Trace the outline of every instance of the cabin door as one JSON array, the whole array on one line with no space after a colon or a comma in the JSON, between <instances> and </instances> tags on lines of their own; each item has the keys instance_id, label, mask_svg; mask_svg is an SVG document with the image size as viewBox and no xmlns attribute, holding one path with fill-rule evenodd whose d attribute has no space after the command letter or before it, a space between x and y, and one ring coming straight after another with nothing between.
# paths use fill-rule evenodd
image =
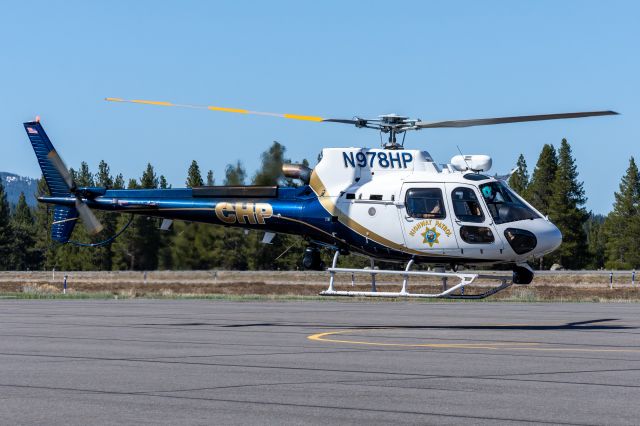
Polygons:
<instances>
[{"instance_id":1,"label":"cabin door","mask_svg":"<svg viewBox=\"0 0 640 426\"><path fill-rule=\"evenodd\" d=\"M454 255L459 252L456 235L454 233L452 218L452 212L445 195L445 185L441 183L405 183L399 198L403 203L399 211L404 233L406 248L423 252L425 256L432 255L436 256L449 255Z\"/></svg>"},{"instance_id":2,"label":"cabin door","mask_svg":"<svg viewBox=\"0 0 640 426\"><path fill-rule=\"evenodd\" d=\"M460 254L469 258L485 259L490 258L499 259L503 249L503 242L497 232L491 216L483 207L478 189L472 185L457 183L446 183L447 194L452 208L451 214L453 221L453 225L460 249Z\"/></svg>"}]
</instances>

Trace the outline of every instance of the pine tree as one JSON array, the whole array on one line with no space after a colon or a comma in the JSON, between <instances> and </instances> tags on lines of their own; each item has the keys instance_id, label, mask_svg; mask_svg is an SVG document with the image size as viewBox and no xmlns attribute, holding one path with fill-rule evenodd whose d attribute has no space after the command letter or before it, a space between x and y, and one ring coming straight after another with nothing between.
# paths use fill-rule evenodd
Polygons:
<instances>
[{"instance_id":1,"label":"pine tree","mask_svg":"<svg viewBox=\"0 0 640 426\"><path fill-rule=\"evenodd\" d=\"M136 224L139 217L134 216L130 225L127 229L113 244L113 263L112 268L115 270L132 270L137 268L136 249L136 242L135 238L136 234ZM124 189L124 177L120 173L114 180L114 189ZM119 219L118 228L121 229L132 219L127 215L122 214ZM136 179L129 179L127 183L126 189L141 189Z\"/></svg>"},{"instance_id":2,"label":"pine tree","mask_svg":"<svg viewBox=\"0 0 640 426\"><path fill-rule=\"evenodd\" d=\"M552 258L566 268L573 269L583 268L588 262L587 245L587 239L584 226L589 216L584 207L586 199L582 183L578 181L577 167L571 153L571 149L566 139L563 139L558 154L558 165L554 180L551 186L552 194L549 205L549 219L561 230L563 237L563 242L559 249L551 254Z\"/></svg>"},{"instance_id":3,"label":"pine tree","mask_svg":"<svg viewBox=\"0 0 640 426\"><path fill-rule=\"evenodd\" d=\"M116 189L124 189L124 178L122 174L118 174L114 180L113 188Z\"/></svg>"},{"instance_id":4,"label":"pine tree","mask_svg":"<svg viewBox=\"0 0 640 426\"><path fill-rule=\"evenodd\" d=\"M28 226L33 226L33 216L29 207L26 201L26 198L24 192L21 192L19 198L13 217L14 222L22 224Z\"/></svg>"},{"instance_id":5,"label":"pine tree","mask_svg":"<svg viewBox=\"0 0 640 426\"><path fill-rule=\"evenodd\" d=\"M159 181L152 165L148 164L140 180L140 187L143 189L158 189Z\"/></svg>"},{"instance_id":6,"label":"pine tree","mask_svg":"<svg viewBox=\"0 0 640 426\"><path fill-rule=\"evenodd\" d=\"M92 270L96 269L96 263L99 263L99 260L95 258L95 250L79 247L72 247L68 245L66 247L69 249L73 248L73 252L77 252L77 265L72 269L83 270ZM74 181L78 187L91 187L95 186L94 176L91 172L87 163L82 161L80 168L74 177ZM83 224L80 220L74 229L74 239L83 242L96 242L99 238L96 236L90 236Z\"/></svg>"},{"instance_id":7,"label":"pine tree","mask_svg":"<svg viewBox=\"0 0 640 426\"><path fill-rule=\"evenodd\" d=\"M173 243L175 223L168 231L159 231L158 265L158 269L163 270L169 270L173 268L173 263L171 247ZM159 176L159 189L169 189L170 187L164 175Z\"/></svg>"},{"instance_id":8,"label":"pine tree","mask_svg":"<svg viewBox=\"0 0 640 426\"><path fill-rule=\"evenodd\" d=\"M194 223L176 222L174 225L176 235L172 240L171 251L173 255L172 261L174 269L201 270L205 270L221 267L223 260L228 253L223 253L222 249L224 242L225 229L219 226L200 223Z\"/></svg>"},{"instance_id":9,"label":"pine tree","mask_svg":"<svg viewBox=\"0 0 640 426\"><path fill-rule=\"evenodd\" d=\"M209 170L207 174L206 185L209 186L214 186L215 184L214 174L212 170Z\"/></svg>"},{"instance_id":10,"label":"pine tree","mask_svg":"<svg viewBox=\"0 0 640 426\"><path fill-rule=\"evenodd\" d=\"M282 165L288 161L284 157L286 148L278 142L274 141L269 150L262 153L261 158L262 161L261 168L256 174L253 179L253 185L277 185L282 175Z\"/></svg>"},{"instance_id":11,"label":"pine tree","mask_svg":"<svg viewBox=\"0 0 640 426\"><path fill-rule=\"evenodd\" d=\"M4 187L0 181L0 270L7 270L11 269L11 254L13 247L13 232L11 224L10 208Z\"/></svg>"},{"instance_id":12,"label":"pine tree","mask_svg":"<svg viewBox=\"0 0 640 426\"><path fill-rule=\"evenodd\" d=\"M19 270L29 270L38 269L40 265L40 254L35 245L36 237L33 216L29 207L26 202L25 194L21 192L15 212L12 218L13 242L13 247L11 251L11 261L12 269Z\"/></svg>"},{"instance_id":13,"label":"pine tree","mask_svg":"<svg viewBox=\"0 0 640 426\"><path fill-rule=\"evenodd\" d=\"M585 226L585 230L587 235L588 255L589 258L588 269L602 269L605 264L606 235L604 225L605 218L601 215L595 215L590 212L589 218Z\"/></svg>"},{"instance_id":14,"label":"pine tree","mask_svg":"<svg viewBox=\"0 0 640 426\"><path fill-rule=\"evenodd\" d=\"M56 251L51 238L50 228L53 218L52 209L49 204L42 203L38 203L35 210L34 220L35 222L34 228L36 241L35 246L42 261L42 267L46 269L50 269L56 266ZM37 197L50 195L43 175L38 181L37 193Z\"/></svg>"},{"instance_id":15,"label":"pine tree","mask_svg":"<svg viewBox=\"0 0 640 426\"><path fill-rule=\"evenodd\" d=\"M220 240L221 246L219 250L222 254L220 261L223 269L242 270L248 269L248 245L247 236L244 229L224 227L222 230L222 236ZM243 185L246 177L246 171L239 160L235 165L227 165L223 184L228 186Z\"/></svg>"},{"instance_id":16,"label":"pine tree","mask_svg":"<svg viewBox=\"0 0 640 426\"><path fill-rule=\"evenodd\" d=\"M164 175L161 175L159 179L159 188L162 189L169 189L170 187Z\"/></svg>"},{"instance_id":17,"label":"pine tree","mask_svg":"<svg viewBox=\"0 0 640 426\"><path fill-rule=\"evenodd\" d=\"M520 154L517 163L517 169L510 177L508 181L509 186L517 193L521 196L526 198L526 191L529 184L529 177L527 169L527 165L523 154Z\"/></svg>"},{"instance_id":18,"label":"pine tree","mask_svg":"<svg viewBox=\"0 0 640 426\"><path fill-rule=\"evenodd\" d=\"M234 186L239 185L244 185L246 178L246 171L240 161L237 161L235 165L229 164L226 166L225 173L224 185L230 185Z\"/></svg>"},{"instance_id":19,"label":"pine tree","mask_svg":"<svg viewBox=\"0 0 640 426\"><path fill-rule=\"evenodd\" d=\"M94 180L93 175L90 171L88 164L82 161L80 169L77 173L75 177L75 182L78 187L87 187L94 186Z\"/></svg>"},{"instance_id":20,"label":"pine tree","mask_svg":"<svg viewBox=\"0 0 640 426\"><path fill-rule=\"evenodd\" d=\"M155 218L143 216L138 216L134 221L134 230L132 238L134 243L133 252L135 259L134 269L141 270L156 270L158 267L158 253L160 240L159 229L159 220ZM159 181L152 165L148 164L140 180L140 185L141 189L158 189Z\"/></svg>"},{"instance_id":21,"label":"pine tree","mask_svg":"<svg viewBox=\"0 0 640 426\"><path fill-rule=\"evenodd\" d=\"M99 270L112 270L113 266L113 242L108 245L96 248L92 248L93 262L94 266ZM107 212L95 211L97 217L104 226L103 232L101 233L102 239L114 236L118 231L119 215L111 212ZM110 168L104 160L99 163L98 172L95 176L95 185L101 187L108 189L113 189L114 185L114 180L110 173Z\"/></svg>"},{"instance_id":22,"label":"pine tree","mask_svg":"<svg viewBox=\"0 0 640 426\"><path fill-rule=\"evenodd\" d=\"M193 160L189 168L188 172L188 176L186 182L186 186L189 188L203 186L203 182L199 167L197 161Z\"/></svg>"},{"instance_id":23,"label":"pine tree","mask_svg":"<svg viewBox=\"0 0 640 426\"><path fill-rule=\"evenodd\" d=\"M55 264L57 269L64 270L91 270L96 269L92 249L76 246L72 244L57 245L57 243L54 247L55 251ZM89 187L94 186L94 180L92 175L86 162L82 162L78 171L70 169L73 180L78 187ZM88 233L83 225L81 221L76 223L71 236L69 240L87 243L95 241Z\"/></svg>"},{"instance_id":24,"label":"pine tree","mask_svg":"<svg viewBox=\"0 0 640 426\"><path fill-rule=\"evenodd\" d=\"M533 173L531 180L527 189L527 199L534 207L545 215L549 215L549 205L553 192L552 185L555 179L556 171L558 167L558 162L555 149L553 145L545 144L542 150Z\"/></svg>"},{"instance_id":25,"label":"pine tree","mask_svg":"<svg viewBox=\"0 0 640 426\"><path fill-rule=\"evenodd\" d=\"M112 254L112 270L118 270L129 269L131 263L130 258L127 254L129 251L131 229L129 228L113 242L111 246ZM129 214L113 214L117 219L117 229L120 230L127 224L130 219ZM113 181L113 189L125 189L125 180L122 174L118 174Z\"/></svg>"},{"instance_id":26,"label":"pine tree","mask_svg":"<svg viewBox=\"0 0 640 426\"><path fill-rule=\"evenodd\" d=\"M296 264L289 256L301 256L303 241L300 237L284 234L277 234L270 244L263 244L261 241L264 234L260 232L253 232L248 240L251 244L249 248L251 254L249 255L251 269L262 269L266 270L281 269L292 269ZM291 161L285 157L286 148L275 140L270 148L261 155L262 162L261 167L255 175L253 182L254 185L277 185L280 183L287 185L296 185L297 183L290 179L284 179L282 172L282 165ZM290 247L291 248L284 257L278 257ZM299 246L297 250L293 248Z\"/></svg>"},{"instance_id":27,"label":"pine tree","mask_svg":"<svg viewBox=\"0 0 640 426\"><path fill-rule=\"evenodd\" d=\"M640 175L634 158L631 156L626 174L622 177L618 192L616 192L614 205L605 222L606 246L606 268L640 268Z\"/></svg>"},{"instance_id":28,"label":"pine tree","mask_svg":"<svg viewBox=\"0 0 640 426\"><path fill-rule=\"evenodd\" d=\"M110 173L110 168L108 164L103 160L99 162L98 171L95 177L95 182L97 186L103 187L107 189L112 189L114 185L114 180Z\"/></svg>"},{"instance_id":29,"label":"pine tree","mask_svg":"<svg viewBox=\"0 0 640 426\"><path fill-rule=\"evenodd\" d=\"M195 223L175 222L174 227L175 236L171 242L172 262L174 267L178 269L209 269L220 266L222 257L220 252L223 242L224 231L220 227L201 223ZM196 161L193 161L188 170L188 175L186 181L187 187L199 186L203 185L199 167ZM207 177L207 184L212 184L213 174L210 170Z\"/></svg>"}]
</instances>

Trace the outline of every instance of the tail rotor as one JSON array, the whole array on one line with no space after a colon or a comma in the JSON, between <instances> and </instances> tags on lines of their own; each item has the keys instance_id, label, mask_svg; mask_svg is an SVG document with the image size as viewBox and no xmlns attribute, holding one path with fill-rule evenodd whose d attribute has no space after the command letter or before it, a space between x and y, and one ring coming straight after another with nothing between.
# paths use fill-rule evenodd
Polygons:
<instances>
[{"instance_id":1,"label":"tail rotor","mask_svg":"<svg viewBox=\"0 0 640 426\"><path fill-rule=\"evenodd\" d=\"M75 196L75 207L85 227L89 234L94 235L102 231L103 230L103 226L85 202L82 196L83 195L78 189L68 169L59 154L53 149L47 156L49 160L58 173L61 175L69 190L69 192Z\"/></svg>"}]
</instances>

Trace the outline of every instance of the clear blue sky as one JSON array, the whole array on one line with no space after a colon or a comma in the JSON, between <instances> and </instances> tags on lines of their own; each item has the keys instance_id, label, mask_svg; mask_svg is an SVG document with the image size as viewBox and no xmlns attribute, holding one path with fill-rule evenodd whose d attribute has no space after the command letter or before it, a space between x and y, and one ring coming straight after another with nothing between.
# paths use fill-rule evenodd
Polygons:
<instances>
[{"instance_id":1,"label":"clear blue sky","mask_svg":"<svg viewBox=\"0 0 640 426\"><path fill-rule=\"evenodd\" d=\"M429 150L438 162L447 162L460 146L465 153L485 153L494 157L494 171L504 173L513 167L518 155L523 152L531 170L544 143L558 144L563 136L571 142L589 200L586 208L598 213L608 212L630 156L640 157L640 24L640 3L591 1L343 2L80 1L5 2L0 15L0 170L36 177L40 173L21 124L39 114L55 145L72 168L85 159L94 171L102 158L126 177L139 177L148 161L175 186L183 186L189 163L196 158L203 170L212 169L220 183L225 165L240 158L252 175L259 164L259 155L275 139L286 145L290 158L315 160L322 146L378 146L378 133L345 126L201 111L106 103L104 97L162 100L334 117L371 116L392 112L430 120L610 109L622 112L622 116L459 129L437 129L409 134L407 146Z\"/></svg>"}]
</instances>

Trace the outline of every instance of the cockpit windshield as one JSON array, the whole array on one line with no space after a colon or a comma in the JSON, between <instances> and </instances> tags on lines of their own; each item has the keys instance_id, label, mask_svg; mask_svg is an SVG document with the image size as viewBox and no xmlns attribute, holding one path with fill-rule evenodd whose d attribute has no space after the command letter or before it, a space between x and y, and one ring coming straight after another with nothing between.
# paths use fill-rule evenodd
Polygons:
<instances>
[{"instance_id":1,"label":"cockpit windshield","mask_svg":"<svg viewBox=\"0 0 640 426\"><path fill-rule=\"evenodd\" d=\"M540 217L537 213L525 204L506 186L500 182L490 182L479 186L484 199L487 204L495 223L499 224L529 219L535 219Z\"/></svg>"}]
</instances>

